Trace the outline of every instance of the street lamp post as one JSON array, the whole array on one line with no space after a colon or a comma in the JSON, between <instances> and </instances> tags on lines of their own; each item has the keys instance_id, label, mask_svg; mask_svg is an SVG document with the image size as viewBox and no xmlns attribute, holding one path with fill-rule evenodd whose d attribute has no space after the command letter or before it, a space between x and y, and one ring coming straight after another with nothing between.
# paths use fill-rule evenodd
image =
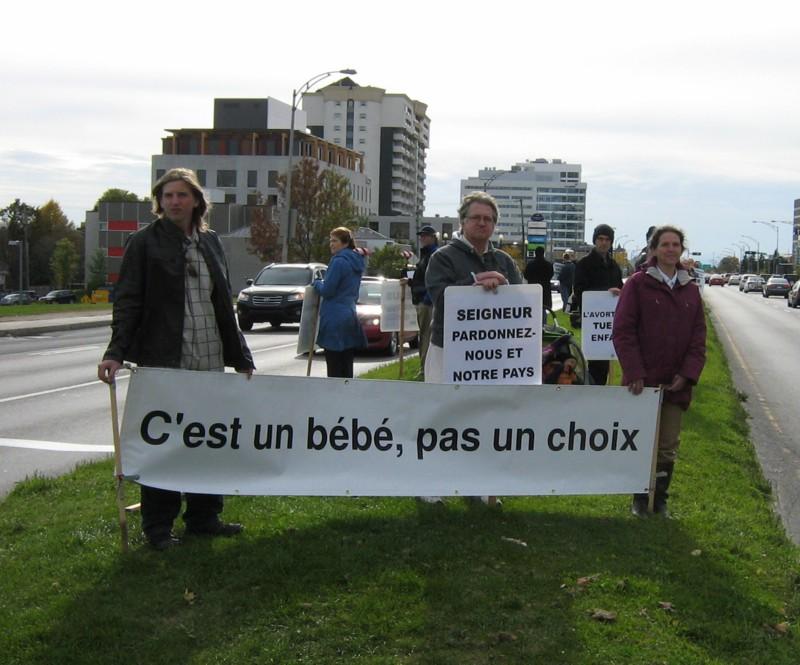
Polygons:
<instances>
[{"instance_id":1,"label":"street lamp post","mask_svg":"<svg viewBox=\"0 0 800 665\"><path fill-rule=\"evenodd\" d=\"M20 298L23 291L23 253L24 241L20 240L12 240L7 242L9 246L17 246L19 254L19 270Z\"/></svg>"},{"instance_id":2,"label":"street lamp post","mask_svg":"<svg viewBox=\"0 0 800 665\"><path fill-rule=\"evenodd\" d=\"M780 258L779 243L779 224L792 224L792 222L780 220L773 220L767 221L753 220L753 223L757 223L768 226L773 227L776 233L776 244L775 253L773 259L773 273L778 273L778 266Z\"/></svg>"},{"instance_id":3,"label":"street lamp post","mask_svg":"<svg viewBox=\"0 0 800 665\"><path fill-rule=\"evenodd\" d=\"M341 69L324 72L313 77L292 92L292 101L290 125L289 150L286 188L285 192L286 202L286 220L282 248L282 262L288 262L289 243L291 238L292 204L291 196L292 182L292 169L294 142L294 136L295 116L298 102L309 89L331 75L339 73L349 75L353 75L357 73L355 69Z\"/></svg>"},{"instance_id":4,"label":"street lamp post","mask_svg":"<svg viewBox=\"0 0 800 665\"><path fill-rule=\"evenodd\" d=\"M761 257L760 248L760 242L755 238L742 234L741 237L751 241L755 243L757 247L756 252L756 262L757 264L756 269L756 273L760 273L760 255Z\"/></svg>"}]
</instances>

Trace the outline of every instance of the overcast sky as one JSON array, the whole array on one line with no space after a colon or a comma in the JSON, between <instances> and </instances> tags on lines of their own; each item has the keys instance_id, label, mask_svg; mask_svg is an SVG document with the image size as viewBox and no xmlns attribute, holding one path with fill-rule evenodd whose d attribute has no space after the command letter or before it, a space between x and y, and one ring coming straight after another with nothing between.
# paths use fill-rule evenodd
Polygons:
<instances>
[{"instance_id":1,"label":"overcast sky","mask_svg":"<svg viewBox=\"0 0 800 665\"><path fill-rule=\"evenodd\" d=\"M0 208L18 198L37 207L53 197L77 225L101 193L112 186L148 194L151 155L158 153L165 128L212 126L214 97L274 97L291 102L291 91L316 73L336 68L355 68L356 82L406 94L427 104L432 129L428 160L426 214L455 215L460 181L485 166L505 168L524 159L557 158L582 164L587 193L587 236L600 221L613 225L623 242L639 247L649 224L675 223L685 228L691 248L708 260L736 242L754 243L742 235L755 237L762 250L775 250L776 230L751 220L792 220L794 198L800 198L800 10L797 2L595 2L465 2L441 4L411 0L400 3L307 1L276 9L276 3L239 2L178 4L89 2L52 4L33 0L4 6L4 34L0 52ZM778 232L782 251L788 252L792 227L781 224Z\"/></svg>"}]
</instances>

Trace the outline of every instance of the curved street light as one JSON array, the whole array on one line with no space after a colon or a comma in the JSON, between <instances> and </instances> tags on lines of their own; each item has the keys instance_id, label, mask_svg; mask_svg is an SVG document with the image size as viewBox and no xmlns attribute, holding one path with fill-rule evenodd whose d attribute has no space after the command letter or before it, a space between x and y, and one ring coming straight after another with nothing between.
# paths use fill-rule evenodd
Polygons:
<instances>
[{"instance_id":1,"label":"curved street light","mask_svg":"<svg viewBox=\"0 0 800 665\"><path fill-rule=\"evenodd\" d=\"M326 78L334 74L353 75L357 73L355 69L342 69L323 72L312 77L298 88L293 90L291 112L287 180L285 196L286 200L286 232L284 236L282 247L282 262L286 263L288 259L288 252L291 235L292 207L291 191L292 187L292 170L294 139L295 116L297 108L297 103L308 90Z\"/></svg>"}]
</instances>

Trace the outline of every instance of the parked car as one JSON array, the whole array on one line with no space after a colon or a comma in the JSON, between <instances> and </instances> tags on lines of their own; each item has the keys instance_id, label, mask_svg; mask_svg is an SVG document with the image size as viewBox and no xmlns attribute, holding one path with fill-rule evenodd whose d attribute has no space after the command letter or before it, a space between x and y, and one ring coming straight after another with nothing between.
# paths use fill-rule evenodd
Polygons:
<instances>
[{"instance_id":1,"label":"parked car","mask_svg":"<svg viewBox=\"0 0 800 665\"><path fill-rule=\"evenodd\" d=\"M787 297L787 304L789 307L796 308L800 305L800 280L795 281L791 287Z\"/></svg>"},{"instance_id":2,"label":"parked car","mask_svg":"<svg viewBox=\"0 0 800 665\"><path fill-rule=\"evenodd\" d=\"M362 280L356 308L358 317L368 342L367 349L381 351L388 355L392 356L396 354L399 346L399 332L381 332L380 325L382 311L381 304L382 283L387 281L383 278L364 276ZM406 331L403 338L413 349L417 342L417 331ZM409 299L406 306L413 307Z\"/></svg>"},{"instance_id":3,"label":"parked car","mask_svg":"<svg viewBox=\"0 0 800 665\"><path fill-rule=\"evenodd\" d=\"M714 274L710 276L708 282L709 286L716 285L721 286L725 286L725 280L723 274Z\"/></svg>"},{"instance_id":4,"label":"parked car","mask_svg":"<svg viewBox=\"0 0 800 665\"><path fill-rule=\"evenodd\" d=\"M740 284L741 276L738 274L731 274L728 278L727 284L730 285L736 285Z\"/></svg>"},{"instance_id":5,"label":"parked car","mask_svg":"<svg viewBox=\"0 0 800 665\"><path fill-rule=\"evenodd\" d=\"M764 284L764 278L755 275L748 278L744 284L743 292L748 293L755 291L761 292L763 288Z\"/></svg>"},{"instance_id":6,"label":"parked car","mask_svg":"<svg viewBox=\"0 0 800 665\"><path fill-rule=\"evenodd\" d=\"M738 287L740 291L743 291L747 281L748 280L753 277L757 277L756 275L752 274L744 274L743 276L742 274Z\"/></svg>"},{"instance_id":7,"label":"parked car","mask_svg":"<svg viewBox=\"0 0 800 665\"><path fill-rule=\"evenodd\" d=\"M327 268L327 264L317 263L271 264L263 268L254 279L247 279L247 287L239 293L236 306L238 323L242 331L250 331L254 323L267 322L273 327L278 328L285 323L296 323L300 321L305 288L317 279L323 279Z\"/></svg>"},{"instance_id":8,"label":"parked car","mask_svg":"<svg viewBox=\"0 0 800 665\"><path fill-rule=\"evenodd\" d=\"M54 290L39 298L39 302L51 304L56 303L65 304L77 302L77 298L71 290Z\"/></svg>"},{"instance_id":9,"label":"parked car","mask_svg":"<svg viewBox=\"0 0 800 665\"><path fill-rule=\"evenodd\" d=\"M763 284L762 291L763 297L767 298L772 295L778 295L783 297L787 297L790 289L790 286L787 280L781 276L772 276Z\"/></svg>"},{"instance_id":10,"label":"parked car","mask_svg":"<svg viewBox=\"0 0 800 665\"><path fill-rule=\"evenodd\" d=\"M3 297L0 301L0 305L6 306L17 305L26 305L30 304L34 301L29 294L23 291L24 292L17 292L11 293Z\"/></svg>"}]
</instances>

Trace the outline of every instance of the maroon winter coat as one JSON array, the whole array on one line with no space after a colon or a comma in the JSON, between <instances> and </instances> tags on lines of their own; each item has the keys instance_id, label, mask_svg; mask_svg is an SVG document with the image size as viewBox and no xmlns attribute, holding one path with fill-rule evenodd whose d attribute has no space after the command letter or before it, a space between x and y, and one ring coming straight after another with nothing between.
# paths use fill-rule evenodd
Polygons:
<instances>
[{"instance_id":1,"label":"maroon winter coat","mask_svg":"<svg viewBox=\"0 0 800 665\"><path fill-rule=\"evenodd\" d=\"M672 290L662 280L652 259L646 270L639 270L627 280L620 295L614 318L612 340L622 369L624 385L643 378L645 386L657 386L671 383L676 374L686 377L689 385L682 391L664 393L664 400L687 409L691 401L692 386L697 383L705 363L706 328L703 305L698 286L692 280L688 272L679 265L676 285Z\"/></svg>"}]
</instances>

